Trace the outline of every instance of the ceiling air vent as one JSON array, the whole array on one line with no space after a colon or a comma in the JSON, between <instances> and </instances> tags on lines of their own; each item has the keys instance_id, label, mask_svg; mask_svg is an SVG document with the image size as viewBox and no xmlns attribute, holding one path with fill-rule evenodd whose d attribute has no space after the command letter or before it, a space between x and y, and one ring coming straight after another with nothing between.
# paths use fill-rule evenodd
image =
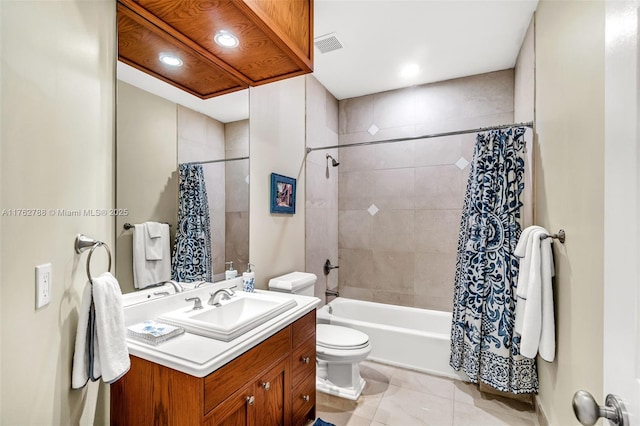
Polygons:
<instances>
[{"instance_id":1,"label":"ceiling air vent","mask_svg":"<svg viewBox=\"0 0 640 426\"><path fill-rule=\"evenodd\" d=\"M336 38L335 33L332 33L317 37L313 40L315 45L322 54L326 53L343 48L342 43Z\"/></svg>"}]
</instances>

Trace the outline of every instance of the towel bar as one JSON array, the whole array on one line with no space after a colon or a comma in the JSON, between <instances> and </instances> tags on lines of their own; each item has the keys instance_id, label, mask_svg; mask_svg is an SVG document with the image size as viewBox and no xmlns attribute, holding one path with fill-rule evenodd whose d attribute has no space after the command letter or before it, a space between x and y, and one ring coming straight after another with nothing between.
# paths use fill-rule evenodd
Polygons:
<instances>
[{"instance_id":1,"label":"towel bar","mask_svg":"<svg viewBox=\"0 0 640 426\"><path fill-rule=\"evenodd\" d=\"M566 234L564 230L562 229L561 228L557 234L549 235L541 235L539 239L543 240L547 238L558 239L560 243L564 243L566 238Z\"/></svg>"},{"instance_id":2,"label":"towel bar","mask_svg":"<svg viewBox=\"0 0 640 426\"><path fill-rule=\"evenodd\" d=\"M134 228L134 225L133 225L129 223L125 223L124 222L123 227L125 230L129 230ZM169 225L170 228L171 226L171 224L165 222L165 224Z\"/></svg>"},{"instance_id":3,"label":"towel bar","mask_svg":"<svg viewBox=\"0 0 640 426\"><path fill-rule=\"evenodd\" d=\"M76 253L80 254L90 248L90 251L87 259L86 268L87 276L92 286L93 284L90 269L91 258L93 253L96 248L101 246L105 248L107 252L108 256L108 271L111 272L112 259L110 250L107 244L101 241L92 239L88 237L83 234L77 234L75 241L75 245L74 245Z\"/></svg>"}]
</instances>

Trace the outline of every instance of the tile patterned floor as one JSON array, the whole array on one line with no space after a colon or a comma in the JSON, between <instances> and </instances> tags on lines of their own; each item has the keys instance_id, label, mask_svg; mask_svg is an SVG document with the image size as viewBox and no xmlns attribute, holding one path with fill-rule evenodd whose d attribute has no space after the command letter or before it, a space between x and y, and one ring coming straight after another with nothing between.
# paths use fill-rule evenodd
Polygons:
<instances>
[{"instance_id":1,"label":"tile patterned floor","mask_svg":"<svg viewBox=\"0 0 640 426\"><path fill-rule=\"evenodd\" d=\"M362 395L356 402L317 392L317 417L339 426L419 426L423 425L446 426L539 426L535 414L530 405L505 398L480 393L475 385L367 361L361 364L361 373L367 383Z\"/></svg>"}]
</instances>

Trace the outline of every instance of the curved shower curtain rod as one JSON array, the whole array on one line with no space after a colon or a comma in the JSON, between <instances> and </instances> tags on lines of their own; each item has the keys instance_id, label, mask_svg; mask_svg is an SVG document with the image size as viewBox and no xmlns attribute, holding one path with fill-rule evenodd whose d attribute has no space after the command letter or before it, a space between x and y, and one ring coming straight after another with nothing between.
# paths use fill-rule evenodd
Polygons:
<instances>
[{"instance_id":1,"label":"curved shower curtain rod","mask_svg":"<svg viewBox=\"0 0 640 426\"><path fill-rule=\"evenodd\" d=\"M532 121L526 122L511 124L501 125L479 128L455 131L446 132L410 137L362 142L338 145L319 147L312 148L308 147L305 149L307 154L313 151L358 146L407 141L440 137L450 136L463 134L476 133L492 130L504 129L514 127L526 127L533 128L534 123Z\"/></svg>"}]
</instances>

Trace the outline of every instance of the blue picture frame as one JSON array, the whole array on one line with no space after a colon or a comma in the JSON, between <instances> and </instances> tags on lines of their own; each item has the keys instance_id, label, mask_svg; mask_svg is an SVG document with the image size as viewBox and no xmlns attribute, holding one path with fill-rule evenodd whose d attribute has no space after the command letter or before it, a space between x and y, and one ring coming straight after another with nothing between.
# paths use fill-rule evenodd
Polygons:
<instances>
[{"instance_id":1,"label":"blue picture frame","mask_svg":"<svg viewBox=\"0 0 640 426\"><path fill-rule=\"evenodd\" d=\"M295 214L296 196L296 179L274 173L271 173L271 185L270 208L270 213L283 214Z\"/></svg>"}]
</instances>

